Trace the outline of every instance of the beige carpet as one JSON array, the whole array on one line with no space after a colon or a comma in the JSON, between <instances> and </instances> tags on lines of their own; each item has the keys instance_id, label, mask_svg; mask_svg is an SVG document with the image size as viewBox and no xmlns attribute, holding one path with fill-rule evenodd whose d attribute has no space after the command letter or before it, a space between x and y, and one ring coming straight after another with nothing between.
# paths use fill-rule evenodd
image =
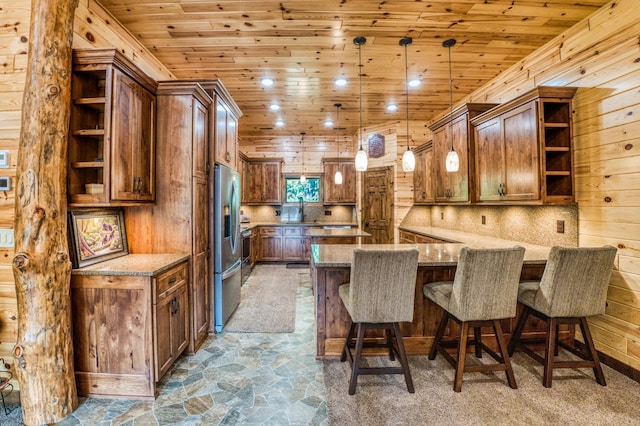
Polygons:
<instances>
[{"instance_id":1,"label":"beige carpet","mask_svg":"<svg viewBox=\"0 0 640 426\"><path fill-rule=\"evenodd\" d=\"M348 385L350 370L348 362L342 363L337 359L324 360L324 378L327 390L327 405L331 425L570 425L640 425L640 384L603 365L608 386L602 387L596 383L590 369L571 370L565 369L554 373L553 388L545 389L541 384L542 368L522 354L516 353L512 359L518 387L515 391L508 386L503 372L493 374L465 373L461 394L453 391L453 370L440 354L433 362L425 356L409 357L415 392L411 394L407 392L403 376L359 376L355 396L348 396ZM379 357L369 365L379 366ZM561 374L566 378L555 378Z\"/></svg>"},{"instance_id":2,"label":"beige carpet","mask_svg":"<svg viewBox=\"0 0 640 426\"><path fill-rule=\"evenodd\" d=\"M283 268L282 265L256 265L241 290L241 302L237 309L232 315L223 330L227 332L293 332L295 328L296 291L300 281L300 270L291 270Z\"/></svg>"}]
</instances>

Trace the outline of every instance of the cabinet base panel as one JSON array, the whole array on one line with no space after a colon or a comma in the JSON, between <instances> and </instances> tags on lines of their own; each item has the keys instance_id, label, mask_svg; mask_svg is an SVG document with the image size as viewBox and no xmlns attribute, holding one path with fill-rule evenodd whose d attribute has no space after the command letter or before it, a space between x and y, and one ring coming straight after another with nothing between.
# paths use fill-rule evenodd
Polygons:
<instances>
[{"instance_id":1,"label":"cabinet base panel","mask_svg":"<svg viewBox=\"0 0 640 426\"><path fill-rule=\"evenodd\" d=\"M77 372L75 372L78 396L97 398L120 399L153 400L157 397L158 393L155 387L155 383L152 383L148 377L136 375Z\"/></svg>"}]
</instances>

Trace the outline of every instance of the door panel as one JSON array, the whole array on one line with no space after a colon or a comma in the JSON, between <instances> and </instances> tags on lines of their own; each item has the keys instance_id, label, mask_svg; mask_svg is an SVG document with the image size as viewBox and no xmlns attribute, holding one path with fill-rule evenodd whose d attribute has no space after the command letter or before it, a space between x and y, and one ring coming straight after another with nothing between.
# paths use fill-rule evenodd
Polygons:
<instances>
[{"instance_id":1,"label":"door panel","mask_svg":"<svg viewBox=\"0 0 640 426\"><path fill-rule=\"evenodd\" d=\"M386 244L394 242L393 231L394 220L393 205L394 190L393 171L391 167L371 169L364 174L363 182L362 227L365 231L373 235L364 242L375 244Z\"/></svg>"}]
</instances>

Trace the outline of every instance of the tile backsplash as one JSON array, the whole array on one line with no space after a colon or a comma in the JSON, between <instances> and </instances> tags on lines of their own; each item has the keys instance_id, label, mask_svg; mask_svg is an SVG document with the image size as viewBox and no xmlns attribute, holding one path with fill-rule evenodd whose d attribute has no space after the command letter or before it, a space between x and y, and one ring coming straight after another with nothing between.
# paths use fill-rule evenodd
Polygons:
<instances>
[{"instance_id":1,"label":"tile backsplash","mask_svg":"<svg viewBox=\"0 0 640 426\"><path fill-rule=\"evenodd\" d=\"M355 206L326 206L310 205L304 204L304 222L309 223L356 223L356 218ZM277 211L281 212L288 206L264 206L242 205L241 208L242 214L249 216L251 222L258 223L267 223L280 222L283 216L277 215ZM290 207L298 208L297 204Z\"/></svg>"},{"instance_id":2,"label":"tile backsplash","mask_svg":"<svg viewBox=\"0 0 640 426\"><path fill-rule=\"evenodd\" d=\"M577 204L554 206L414 206L403 220L402 225L429 226L455 230L534 244L549 246L555 245L578 246L578 208ZM558 221L562 221L564 233L558 233Z\"/></svg>"}]
</instances>

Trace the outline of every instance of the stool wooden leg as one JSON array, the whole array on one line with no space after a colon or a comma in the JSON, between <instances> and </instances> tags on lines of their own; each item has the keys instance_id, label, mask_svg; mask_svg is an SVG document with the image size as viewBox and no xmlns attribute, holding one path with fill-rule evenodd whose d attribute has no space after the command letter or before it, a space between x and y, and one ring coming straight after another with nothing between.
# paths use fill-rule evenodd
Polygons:
<instances>
[{"instance_id":1,"label":"stool wooden leg","mask_svg":"<svg viewBox=\"0 0 640 426\"><path fill-rule=\"evenodd\" d=\"M395 360L395 356L393 350L393 345L392 341L391 330L388 328L385 329L386 343L388 348L389 354L389 358L392 362L393 361Z\"/></svg>"},{"instance_id":2,"label":"stool wooden leg","mask_svg":"<svg viewBox=\"0 0 640 426\"><path fill-rule=\"evenodd\" d=\"M494 320L493 323L494 332L496 336L499 351L505 366L505 371L507 378L509 386L513 389L517 389L517 385L508 353L507 347L501 327L499 320Z\"/></svg>"},{"instance_id":3,"label":"stool wooden leg","mask_svg":"<svg viewBox=\"0 0 640 426\"><path fill-rule=\"evenodd\" d=\"M515 349L520 342L520 338L525 324L530 311L529 308L525 305L523 310L518 320L510 341L508 348L508 353L511 357L515 351Z\"/></svg>"},{"instance_id":4,"label":"stool wooden leg","mask_svg":"<svg viewBox=\"0 0 640 426\"><path fill-rule=\"evenodd\" d=\"M466 322L462 322L459 342L458 349L458 356L456 370L455 372L454 389L455 392L461 392L462 380L464 371L467 341L469 324Z\"/></svg>"},{"instance_id":5,"label":"stool wooden leg","mask_svg":"<svg viewBox=\"0 0 640 426\"><path fill-rule=\"evenodd\" d=\"M580 325L582 334L585 340L585 345L589 354L594 363L593 370L597 383L603 386L606 386L606 382L595 346L593 341L587 321L586 317L580 317Z\"/></svg>"},{"instance_id":6,"label":"stool wooden leg","mask_svg":"<svg viewBox=\"0 0 640 426\"><path fill-rule=\"evenodd\" d=\"M553 365L556 341L557 319L555 318L548 318L547 323L547 333L545 345L545 352L543 382L544 387L551 388L552 386Z\"/></svg>"},{"instance_id":7,"label":"stool wooden leg","mask_svg":"<svg viewBox=\"0 0 640 426\"><path fill-rule=\"evenodd\" d=\"M407 387L409 393L414 393L414 388L406 354L404 346L401 332L398 323L393 323L393 328L398 348L398 352L400 357L399 361L402 367Z\"/></svg>"},{"instance_id":8,"label":"stool wooden leg","mask_svg":"<svg viewBox=\"0 0 640 426\"><path fill-rule=\"evenodd\" d=\"M343 349L340 360L341 362L345 362L347 358L347 353L350 349L349 348L351 344L351 341L353 337L353 332L355 328L355 325L351 319L350 318L348 332Z\"/></svg>"},{"instance_id":9,"label":"stool wooden leg","mask_svg":"<svg viewBox=\"0 0 640 426\"><path fill-rule=\"evenodd\" d=\"M356 387L357 382L357 378L360 366L361 356L363 345L363 341L365 330L363 323L358 323L356 328L358 328L356 341L355 354L352 366L352 372L350 380L348 395L354 395Z\"/></svg>"},{"instance_id":10,"label":"stool wooden leg","mask_svg":"<svg viewBox=\"0 0 640 426\"><path fill-rule=\"evenodd\" d=\"M478 358L482 357L481 336L481 328L479 327L474 327L475 352L475 356Z\"/></svg>"},{"instance_id":11,"label":"stool wooden leg","mask_svg":"<svg viewBox=\"0 0 640 426\"><path fill-rule=\"evenodd\" d=\"M443 311L443 314L434 339L428 358L430 360L434 360L437 354L438 347L446 329L447 323L448 323L449 315L447 311Z\"/></svg>"}]
</instances>

